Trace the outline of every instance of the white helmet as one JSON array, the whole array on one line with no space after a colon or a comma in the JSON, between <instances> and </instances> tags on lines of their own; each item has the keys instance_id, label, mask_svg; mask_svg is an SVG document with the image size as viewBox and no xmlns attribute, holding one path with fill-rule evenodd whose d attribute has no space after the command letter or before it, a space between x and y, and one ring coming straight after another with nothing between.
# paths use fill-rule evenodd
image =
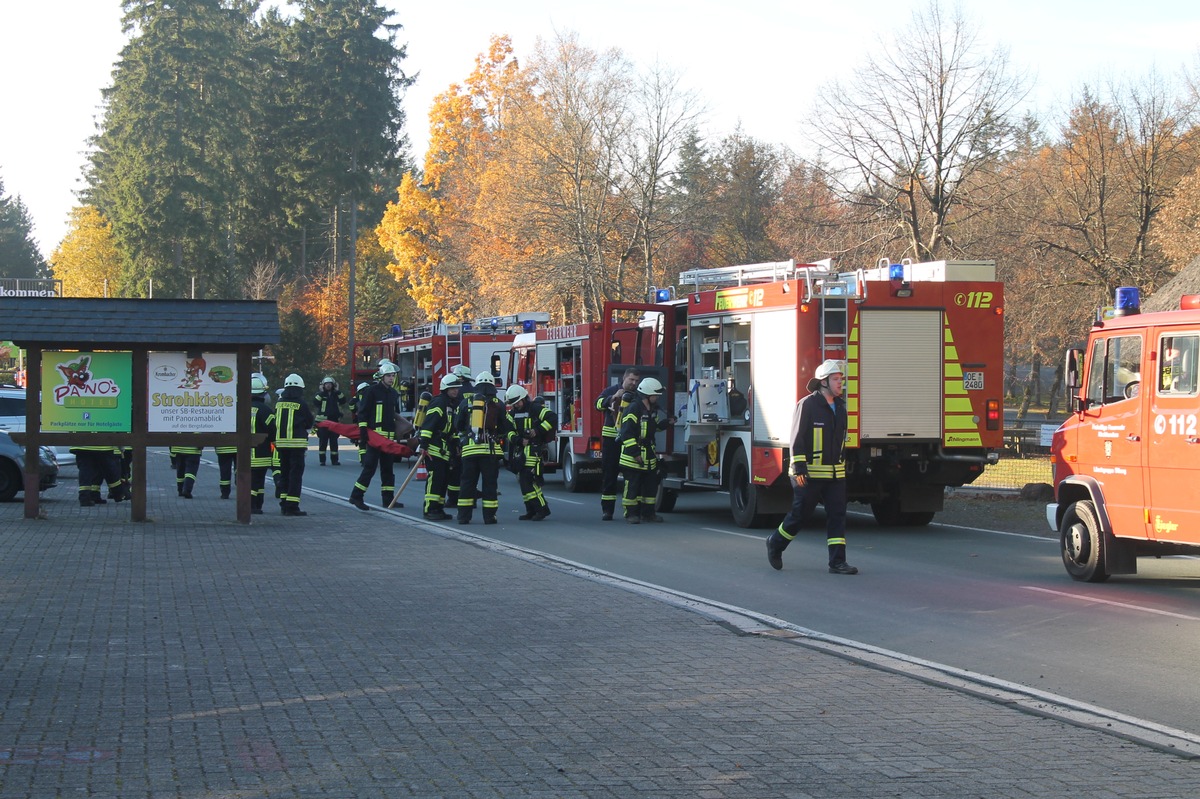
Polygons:
<instances>
[{"instance_id":1,"label":"white helmet","mask_svg":"<svg viewBox=\"0 0 1200 799\"><path fill-rule=\"evenodd\" d=\"M439 388L443 391L453 388L461 388L462 385L460 377L454 374L447 374L441 379Z\"/></svg>"},{"instance_id":2,"label":"white helmet","mask_svg":"<svg viewBox=\"0 0 1200 799\"><path fill-rule=\"evenodd\" d=\"M399 371L398 367L390 361L383 361L380 366L377 373L381 377L388 374L397 374Z\"/></svg>"},{"instance_id":3,"label":"white helmet","mask_svg":"<svg viewBox=\"0 0 1200 799\"><path fill-rule=\"evenodd\" d=\"M508 387L505 393L506 402L510 404L514 404L529 397L528 391L523 387L514 383Z\"/></svg>"},{"instance_id":4,"label":"white helmet","mask_svg":"<svg viewBox=\"0 0 1200 799\"><path fill-rule=\"evenodd\" d=\"M474 383L490 383L494 385L495 379L492 373L488 372L480 372L474 379Z\"/></svg>"},{"instance_id":5,"label":"white helmet","mask_svg":"<svg viewBox=\"0 0 1200 799\"><path fill-rule=\"evenodd\" d=\"M332 376L326 376L322 378L321 383L322 385L326 383L336 384L336 382Z\"/></svg>"},{"instance_id":6,"label":"white helmet","mask_svg":"<svg viewBox=\"0 0 1200 799\"><path fill-rule=\"evenodd\" d=\"M356 391L360 392L364 389L369 387L370 384L366 382L361 382L356 386Z\"/></svg>"},{"instance_id":7,"label":"white helmet","mask_svg":"<svg viewBox=\"0 0 1200 799\"><path fill-rule=\"evenodd\" d=\"M645 396L658 396L662 394L663 387L660 381L652 377L646 377L637 386L637 392Z\"/></svg>"},{"instance_id":8,"label":"white helmet","mask_svg":"<svg viewBox=\"0 0 1200 799\"><path fill-rule=\"evenodd\" d=\"M266 379L262 374L254 373L251 378L251 392L254 394L261 394L268 391L268 384Z\"/></svg>"},{"instance_id":9,"label":"white helmet","mask_svg":"<svg viewBox=\"0 0 1200 799\"><path fill-rule=\"evenodd\" d=\"M285 377L284 386L287 387L297 387L304 388L305 384L303 379L299 374L293 373Z\"/></svg>"},{"instance_id":10,"label":"white helmet","mask_svg":"<svg viewBox=\"0 0 1200 799\"><path fill-rule=\"evenodd\" d=\"M845 370L844 366L840 361L833 359L829 359L820 364L815 371L814 376L816 380L823 380L834 374L844 374Z\"/></svg>"},{"instance_id":11,"label":"white helmet","mask_svg":"<svg viewBox=\"0 0 1200 799\"><path fill-rule=\"evenodd\" d=\"M472 379L470 368L464 364L457 364L451 368L450 372L458 377L465 382L473 380Z\"/></svg>"}]
</instances>

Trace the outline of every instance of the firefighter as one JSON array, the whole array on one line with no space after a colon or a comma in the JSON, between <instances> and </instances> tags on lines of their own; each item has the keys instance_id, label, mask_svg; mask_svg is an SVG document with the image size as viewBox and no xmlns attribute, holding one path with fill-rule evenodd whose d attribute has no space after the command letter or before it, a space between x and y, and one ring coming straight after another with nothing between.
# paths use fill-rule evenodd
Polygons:
<instances>
[{"instance_id":1,"label":"firefighter","mask_svg":"<svg viewBox=\"0 0 1200 799\"><path fill-rule=\"evenodd\" d=\"M470 524L477 498L481 500L484 524L497 523L499 460L503 453L503 443L509 431L504 405L497 395L494 379L490 372L481 372L476 378L469 404L461 402L456 415L456 428L462 448L462 479L457 505L457 520L460 525Z\"/></svg>"},{"instance_id":2,"label":"firefighter","mask_svg":"<svg viewBox=\"0 0 1200 799\"><path fill-rule=\"evenodd\" d=\"M657 405L663 390L662 383L653 377L645 377L638 383L633 401L626 407L618 435L621 448L620 463L625 479L625 485L622 503L626 523L663 522L663 517L655 513L658 484L658 460L655 445L656 433L668 423L664 414L659 412Z\"/></svg>"},{"instance_id":3,"label":"firefighter","mask_svg":"<svg viewBox=\"0 0 1200 799\"><path fill-rule=\"evenodd\" d=\"M363 452L361 473L355 483L348 501L360 510L371 510L365 502L365 493L378 469L380 476L381 501L385 508L392 504L395 492L394 454L370 442L371 430L391 442L407 439L412 430L411 424L399 414L398 395L393 387L398 375L398 367L389 361L380 366L379 380L364 390L358 409L358 446ZM393 507L403 507L403 503L397 501Z\"/></svg>"},{"instance_id":4,"label":"firefighter","mask_svg":"<svg viewBox=\"0 0 1200 799\"><path fill-rule=\"evenodd\" d=\"M461 440L456 436L452 436L449 446L449 461L445 493L445 507L452 508L457 508L462 480L462 473L463 469L461 447ZM468 366L460 363L450 369L450 373L458 377L462 388L460 394L459 407L468 402L474 389L474 380Z\"/></svg>"},{"instance_id":5,"label":"firefighter","mask_svg":"<svg viewBox=\"0 0 1200 799\"><path fill-rule=\"evenodd\" d=\"M360 382L356 387L351 403L351 420L353 424L357 426L359 424L358 409L366 390L372 385L367 382ZM359 463L361 464L365 453L363 447L357 445ZM356 441L356 445L360 443Z\"/></svg>"},{"instance_id":6,"label":"firefighter","mask_svg":"<svg viewBox=\"0 0 1200 799\"><path fill-rule=\"evenodd\" d=\"M200 463L203 447L185 446L171 446L169 451L174 460L176 472L177 495L187 499L192 499L194 487Z\"/></svg>"},{"instance_id":7,"label":"firefighter","mask_svg":"<svg viewBox=\"0 0 1200 799\"><path fill-rule=\"evenodd\" d=\"M283 391L275 407L276 433L275 446L279 459L282 482L280 501L281 513L286 516L307 516L306 512L299 509L309 432L314 422L313 414L304 397L305 383L300 375L293 373L285 378Z\"/></svg>"},{"instance_id":8,"label":"firefighter","mask_svg":"<svg viewBox=\"0 0 1200 799\"><path fill-rule=\"evenodd\" d=\"M261 433L265 434L264 440L254 447L251 454L251 514L263 515L265 495L266 473L272 467L275 433L275 417L273 409L268 401L268 386L265 376L254 374L251 379L252 406L251 417L251 434Z\"/></svg>"},{"instance_id":9,"label":"firefighter","mask_svg":"<svg viewBox=\"0 0 1200 799\"><path fill-rule=\"evenodd\" d=\"M452 373L444 376L440 383L438 395L431 400L425 411L420 430L419 446L423 453L428 471L423 510L424 518L433 521L445 521L452 517L445 512L451 465L451 450L459 447L454 432L454 421L461 401L462 383L459 377ZM456 507L459 487L455 486L455 505L449 507Z\"/></svg>"},{"instance_id":10,"label":"firefighter","mask_svg":"<svg viewBox=\"0 0 1200 799\"><path fill-rule=\"evenodd\" d=\"M119 448L115 449L110 445L72 446L69 451L76 456L79 483L78 496L80 507L86 507L107 504L107 500L100 495L101 484L108 483L108 499L119 502L129 498L128 488L121 477Z\"/></svg>"},{"instance_id":11,"label":"firefighter","mask_svg":"<svg viewBox=\"0 0 1200 799\"><path fill-rule=\"evenodd\" d=\"M522 520L541 521L551 514L542 487L544 480L542 466L542 448L548 442L554 439L557 423L554 413L546 407L541 398L531 399L526 389L516 384L509 386L504 395L508 406L509 442L509 452L508 457L510 468L517 473L526 512L518 517Z\"/></svg>"},{"instance_id":12,"label":"firefighter","mask_svg":"<svg viewBox=\"0 0 1200 799\"><path fill-rule=\"evenodd\" d=\"M346 404L346 397L332 376L327 376L322 379L320 389L314 398L314 414L317 422L325 421L338 422L342 417L342 406ZM328 450L331 465L340 466L338 448L339 435L328 429L317 427L319 465L326 466L326 450Z\"/></svg>"},{"instance_id":13,"label":"firefighter","mask_svg":"<svg viewBox=\"0 0 1200 799\"><path fill-rule=\"evenodd\" d=\"M782 569L782 553L795 536L809 521L818 503L824 504L826 518L829 571L834 574L855 575L859 570L846 562L845 524L847 501L846 469L844 455L847 433L847 407L843 397L845 368L838 360L827 360L818 366L807 386L811 393L797 404L793 416L791 440L791 466L793 501L791 509L778 528L767 540L768 561L775 570Z\"/></svg>"},{"instance_id":14,"label":"firefighter","mask_svg":"<svg viewBox=\"0 0 1200 799\"><path fill-rule=\"evenodd\" d=\"M626 370L620 383L611 384L602 391L595 403L595 407L603 413L601 463L602 471L601 494L602 520L612 520L615 509L620 471L620 457L621 449L617 437L624 408L634 400L634 394L640 379L639 370L631 368Z\"/></svg>"},{"instance_id":15,"label":"firefighter","mask_svg":"<svg viewBox=\"0 0 1200 799\"><path fill-rule=\"evenodd\" d=\"M218 446L213 449L217 455L219 474L219 486L221 499L230 499L234 468L236 463L237 445L231 446Z\"/></svg>"}]
</instances>

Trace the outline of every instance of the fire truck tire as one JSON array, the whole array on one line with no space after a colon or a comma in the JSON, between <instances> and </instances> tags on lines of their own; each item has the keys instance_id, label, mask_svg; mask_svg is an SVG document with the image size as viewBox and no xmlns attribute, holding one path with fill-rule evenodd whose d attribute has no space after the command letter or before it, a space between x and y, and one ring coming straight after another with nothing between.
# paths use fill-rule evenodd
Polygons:
<instances>
[{"instance_id":1,"label":"fire truck tire","mask_svg":"<svg viewBox=\"0 0 1200 799\"><path fill-rule=\"evenodd\" d=\"M730 474L729 491L731 512L737 525L744 528L760 528L770 526L776 517L772 514L761 512L762 500L761 494L764 488L751 484L749 468L743 453L737 452Z\"/></svg>"},{"instance_id":2,"label":"fire truck tire","mask_svg":"<svg viewBox=\"0 0 1200 799\"><path fill-rule=\"evenodd\" d=\"M875 519L880 526L891 527L904 525L903 514L900 510L900 501L893 497L870 503L871 510Z\"/></svg>"},{"instance_id":3,"label":"fire truck tire","mask_svg":"<svg viewBox=\"0 0 1200 799\"><path fill-rule=\"evenodd\" d=\"M563 482L565 490L571 493L579 493L587 490L587 482L578 472L575 460L575 455L569 445L563 448L560 459L563 476Z\"/></svg>"},{"instance_id":4,"label":"fire truck tire","mask_svg":"<svg viewBox=\"0 0 1200 799\"><path fill-rule=\"evenodd\" d=\"M1075 580L1087 582L1104 582L1110 577L1105 568L1105 538L1094 506L1091 501L1077 501L1068 507L1063 517L1060 530L1060 544L1063 563L1069 575Z\"/></svg>"},{"instance_id":5,"label":"fire truck tire","mask_svg":"<svg viewBox=\"0 0 1200 799\"><path fill-rule=\"evenodd\" d=\"M662 512L672 512L675 506L678 498L678 490L674 489L664 488L660 482L656 502L656 510Z\"/></svg>"}]
</instances>

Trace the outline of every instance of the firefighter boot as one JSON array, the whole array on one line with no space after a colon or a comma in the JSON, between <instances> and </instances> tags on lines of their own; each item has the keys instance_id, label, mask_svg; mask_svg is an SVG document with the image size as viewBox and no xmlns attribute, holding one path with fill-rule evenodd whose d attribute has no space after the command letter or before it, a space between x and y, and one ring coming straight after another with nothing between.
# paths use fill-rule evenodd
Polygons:
<instances>
[{"instance_id":1,"label":"firefighter boot","mask_svg":"<svg viewBox=\"0 0 1200 799\"><path fill-rule=\"evenodd\" d=\"M371 510L370 506L367 505L364 500L364 492L356 485L348 499L349 503L360 510L365 511Z\"/></svg>"},{"instance_id":2,"label":"firefighter boot","mask_svg":"<svg viewBox=\"0 0 1200 799\"><path fill-rule=\"evenodd\" d=\"M602 500L601 504L602 506L602 520L607 521L612 520L613 518L615 507L615 500Z\"/></svg>"},{"instance_id":3,"label":"firefighter boot","mask_svg":"<svg viewBox=\"0 0 1200 799\"><path fill-rule=\"evenodd\" d=\"M340 466L339 456L337 453L331 452L330 455L330 461L332 466Z\"/></svg>"},{"instance_id":4,"label":"firefighter boot","mask_svg":"<svg viewBox=\"0 0 1200 799\"><path fill-rule=\"evenodd\" d=\"M550 515L550 510L548 505L540 505L537 511L532 517L532 521L542 521Z\"/></svg>"},{"instance_id":5,"label":"firefighter boot","mask_svg":"<svg viewBox=\"0 0 1200 799\"><path fill-rule=\"evenodd\" d=\"M490 510L485 509L483 513L483 520L485 525L497 524L498 520L495 510Z\"/></svg>"},{"instance_id":6,"label":"firefighter boot","mask_svg":"<svg viewBox=\"0 0 1200 799\"><path fill-rule=\"evenodd\" d=\"M319 452L319 466L326 466L326 456L325 452Z\"/></svg>"},{"instance_id":7,"label":"firefighter boot","mask_svg":"<svg viewBox=\"0 0 1200 799\"><path fill-rule=\"evenodd\" d=\"M526 500L524 503L526 512L518 517L521 520L532 520L538 511L540 506L535 502Z\"/></svg>"},{"instance_id":8,"label":"firefighter boot","mask_svg":"<svg viewBox=\"0 0 1200 799\"><path fill-rule=\"evenodd\" d=\"M777 529L766 539L766 543L768 559L769 564L776 570L783 569L782 554L790 542L788 539L784 538Z\"/></svg>"},{"instance_id":9,"label":"firefighter boot","mask_svg":"<svg viewBox=\"0 0 1200 799\"><path fill-rule=\"evenodd\" d=\"M627 524L640 524L641 520L637 506L630 506L625 509L624 519Z\"/></svg>"},{"instance_id":10,"label":"firefighter boot","mask_svg":"<svg viewBox=\"0 0 1200 799\"><path fill-rule=\"evenodd\" d=\"M389 507L402 508L404 507L404 503L397 500L393 506L392 504L394 497L394 492L390 491L382 491L381 494L382 504L385 509Z\"/></svg>"},{"instance_id":11,"label":"firefighter boot","mask_svg":"<svg viewBox=\"0 0 1200 799\"><path fill-rule=\"evenodd\" d=\"M470 523L473 515L473 508L468 506L466 507L459 507L457 513L457 522L461 525L466 525Z\"/></svg>"}]
</instances>

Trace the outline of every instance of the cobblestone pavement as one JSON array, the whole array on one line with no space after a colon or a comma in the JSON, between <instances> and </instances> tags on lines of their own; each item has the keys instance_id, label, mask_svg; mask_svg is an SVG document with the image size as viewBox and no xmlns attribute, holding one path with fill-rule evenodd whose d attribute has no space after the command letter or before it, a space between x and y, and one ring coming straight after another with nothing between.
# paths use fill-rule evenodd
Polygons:
<instances>
[{"instance_id":1,"label":"cobblestone pavement","mask_svg":"<svg viewBox=\"0 0 1200 799\"><path fill-rule=\"evenodd\" d=\"M1187 797L1200 793L1200 762L1095 730L1048 718L776 637L743 634L695 613L389 516L306 498L307 518L288 519L269 512L246 527L235 523L232 502L216 499L215 481L202 482L195 500L177 499L162 456L151 453L150 523L129 523L128 505L78 508L69 480L45 495L45 519L24 520L20 502L0 504L0 797L388 797L987 797Z\"/></svg>"}]
</instances>

